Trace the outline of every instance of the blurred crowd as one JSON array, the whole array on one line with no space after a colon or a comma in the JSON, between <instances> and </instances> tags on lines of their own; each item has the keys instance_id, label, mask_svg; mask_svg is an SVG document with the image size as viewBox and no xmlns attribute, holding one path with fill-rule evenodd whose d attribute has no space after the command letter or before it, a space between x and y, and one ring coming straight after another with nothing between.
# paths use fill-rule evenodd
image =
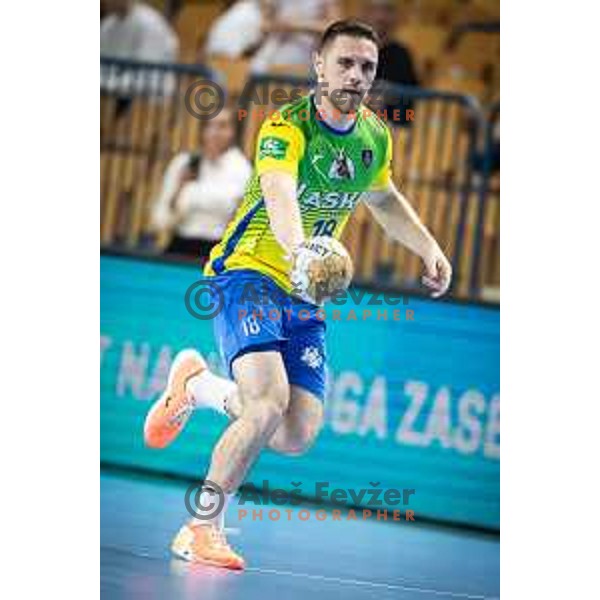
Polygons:
<instances>
[{"instance_id":1,"label":"blurred crowd","mask_svg":"<svg viewBox=\"0 0 600 600\"><path fill-rule=\"evenodd\" d=\"M203 47L198 51L198 58L224 57L230 59L250 58L250 72L254 74L270 72L280 66L295 68L296 72L309 69L313 48L325 24L344 17L338 0L239 0L232 3L209 27ZM177 62L181 45L176 29L164 13L151 5L137 0L101 0L101 56L148 62ZM381 51L379 77L390 81L414 85L418 83L411 55L407 48L393 38L394 28L398 26L398 9L395 0L371 0L361 16L377 30L385 43Z\"/></svg>"}]
</instances>

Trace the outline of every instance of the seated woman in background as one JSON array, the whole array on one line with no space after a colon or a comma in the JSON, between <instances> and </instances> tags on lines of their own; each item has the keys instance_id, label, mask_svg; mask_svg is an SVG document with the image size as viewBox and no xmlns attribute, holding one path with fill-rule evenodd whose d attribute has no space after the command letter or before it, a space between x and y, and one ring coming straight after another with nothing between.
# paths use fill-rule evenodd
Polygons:
<instances>
[{"instance_id":1,"label":"seated woman in background","mask_svg":"<svg viewBox=\"0 0 600 600\"><path fill-rule=\"evenodd\" d=\"M172 236L164 251L168 253L206 259L214 243L219 241L228 222L243 195L246 183L251 174L251 165L239 148L234 145L235 128L233 111L225 107L218 115L204 124L201 135L200 154L180 153L173 158L166 171L161 190L153 209L152 220L153 227L162 239Z\"/></svg>"}]
</instances>

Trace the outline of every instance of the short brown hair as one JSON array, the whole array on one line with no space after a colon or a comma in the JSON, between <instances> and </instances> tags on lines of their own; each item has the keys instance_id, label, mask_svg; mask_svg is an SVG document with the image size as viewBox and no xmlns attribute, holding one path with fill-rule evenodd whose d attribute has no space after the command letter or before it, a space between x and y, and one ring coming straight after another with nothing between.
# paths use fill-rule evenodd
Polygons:
<instances>
[{"instance_id":1,"label":"short brown hair","mask_svg":"<svg viewBox=\"0 0 600 600\"><path fill-rule=\"evenodd\" d=\"M379 48L380 44L379 36L371 26L365 23L355 19L347 19L334 22L326 28L321 37L318 46L318 51L321 52L325 46L333 41L338 37L342 35L359 38L367 39L371 41Z\"/></svg>"}]
</instances>

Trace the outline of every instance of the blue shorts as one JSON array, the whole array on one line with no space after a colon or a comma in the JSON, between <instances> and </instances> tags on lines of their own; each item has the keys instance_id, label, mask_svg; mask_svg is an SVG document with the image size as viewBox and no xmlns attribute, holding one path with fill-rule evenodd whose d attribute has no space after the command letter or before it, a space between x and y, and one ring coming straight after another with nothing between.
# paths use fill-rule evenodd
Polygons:
<instances>
[{"instance_id":1,"label":"blue shorts","mask_svg":"<svg viewBox=\"0 0 600 600\"><path fill-rule=\"evenodd\" d=\"M222 308L213 321L215 337L223 360L232 378L232 364L236 358L246 353L255 351L274 350L280 352L285 366L289 383L304 388L320 399L324 400L326 385L325 315L322 308L302 301L287 294L269 277L253 270L246 269L228 271L222 274L210 277L210 281L221 291Z\"/></svg>"}]
</instances>

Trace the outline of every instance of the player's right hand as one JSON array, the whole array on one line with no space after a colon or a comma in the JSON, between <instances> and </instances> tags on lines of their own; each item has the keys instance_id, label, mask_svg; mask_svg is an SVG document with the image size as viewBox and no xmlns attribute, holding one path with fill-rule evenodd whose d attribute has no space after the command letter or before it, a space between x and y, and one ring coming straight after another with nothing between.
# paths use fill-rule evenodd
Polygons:
<instances>
[{"instance_id":1,"label":"player's right hand","mask_svg":"<svg viewBox=\"0 0 600 600\"><path fill-rule=\"evenodd\" d=\"M292 286L292 293L306 302L315 303L315 299L311 297L308 291L310 286L310 281L308 273L308 266L310 262L314 257L313 253L308 249L306 240L293 248L288 257L291 263L290 274L290 279Z\"/></svg>"}]
</instances>

